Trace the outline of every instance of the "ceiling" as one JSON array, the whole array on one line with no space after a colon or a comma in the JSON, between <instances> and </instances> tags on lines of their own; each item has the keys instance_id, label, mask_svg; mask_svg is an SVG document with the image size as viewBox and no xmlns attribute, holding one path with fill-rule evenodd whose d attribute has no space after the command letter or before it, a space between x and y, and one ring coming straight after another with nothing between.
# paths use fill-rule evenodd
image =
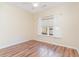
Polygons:
<instances>
[{"instance_id":1,"label":"ceiling","mask_svg":"<svg viewBox=\"0 0 79 59\"><path fill-rule=\"evenodd\" d=\"M70 3L66 2L68 3L62 2L39 2L39 6L37 7L33 7L33 4L31 4L35 2L8 2L8 4L9 4L20 7L21 8L33 13L43 11L50 8L50 7L55 8L57 6L65 5L66 3L66 5L71 4L73 3Z\"/></svg>"}]
</instances>

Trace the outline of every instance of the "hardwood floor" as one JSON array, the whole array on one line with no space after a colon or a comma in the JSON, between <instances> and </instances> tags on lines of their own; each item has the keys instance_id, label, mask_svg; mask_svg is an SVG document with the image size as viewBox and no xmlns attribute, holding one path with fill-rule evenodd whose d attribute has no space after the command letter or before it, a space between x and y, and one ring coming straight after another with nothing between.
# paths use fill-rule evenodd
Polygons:
<instances>
[{"instance_id":1,"label":"hardwood floor","mask_svg":"<svg viewBox=\"0 0 79 59\"><path fill-rule=\"evenodd\" d=\"M3 57L79 57L79 56L78 52L74 49L69 48L61 46L54 45L43 42L32 40L19 44L6 48L0 50L0 56Z\"/></svg>"}]
</instances>

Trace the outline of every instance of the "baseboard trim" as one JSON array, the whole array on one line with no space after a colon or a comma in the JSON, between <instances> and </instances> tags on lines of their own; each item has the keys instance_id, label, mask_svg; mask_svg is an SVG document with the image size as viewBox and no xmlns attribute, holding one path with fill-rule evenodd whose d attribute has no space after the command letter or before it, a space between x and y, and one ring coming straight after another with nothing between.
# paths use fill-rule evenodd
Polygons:
<instances>
[{"instance_id":1,"label":"baseboard trim","mask_svg":"<svg viewBox=\"0 0 79 59\"><path fill-rule=\"evenodd\" d=\"M2 47L0 47L0 49L6 48L11 46L19 44L30 40L24 40L26 41L22 41L15 43L14 43L10 45L6 45Z\"/></svg>"}]
</instances>

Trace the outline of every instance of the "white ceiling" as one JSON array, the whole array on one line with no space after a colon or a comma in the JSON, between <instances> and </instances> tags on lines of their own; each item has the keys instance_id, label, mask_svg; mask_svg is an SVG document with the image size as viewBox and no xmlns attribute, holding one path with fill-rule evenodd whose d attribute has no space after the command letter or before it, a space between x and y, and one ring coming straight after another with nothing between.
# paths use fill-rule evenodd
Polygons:
<instances>
[{"instance_id":1,"label":"white ceiling","mask_svg":"<svg viewBox=\"0 0 79 59\"><path fill-rule=\"evenodd\" d=\"M14 5L24 9L28 11L33 13L43 11L51 7L53 7L53 8L57 6L63 5L67 4L65 5L70 4L73 4L71 3L58 2L39 2L39 6L37 7L33 7L32 3L35 3L33 2L8 2L8 4Z\"/></svg>"}]
</instances>

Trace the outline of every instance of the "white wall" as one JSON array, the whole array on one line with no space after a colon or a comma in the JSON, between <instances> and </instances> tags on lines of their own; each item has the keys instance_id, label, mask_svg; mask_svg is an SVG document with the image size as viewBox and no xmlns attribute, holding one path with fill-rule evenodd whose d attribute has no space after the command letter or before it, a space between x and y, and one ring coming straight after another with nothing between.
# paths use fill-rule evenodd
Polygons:
<instances>
[{"instance_id":1,"label":"white wall","mask_svg":"<svg viewBox=\"0 0 79 59\"><path fill-rule=\"evenodd\" d=\"M33 36L33 25L34 27L33 22L34 24L33 19L33 15L30 13L24 10L14 6L13 5L9 5L5 3L0 3L0 48L2 48L12 45L17 44L21 42L28 41L26 40L31 40Z\"/></svg>"},{"instance_id":2,"label":"white wall","mask_svg":"<svg viewBox=\"0 0 79 59\"><path fill-rule=\"evenodd\" d=\"M52 43L59 45L66 46L72 48L79 49L79 5L75 4L71 4L69 5L60 5L54 8L50 8L49 10L44 11L37 14L35 15L37 15L35 19L36 19L36 23L34 24L37 24L37 20L39 17L43 17L49 15L54 15L57 19L59 22L58 26L59 25L60 26L62 33L62 37L60 39L56 39L51 37L40 37L43 39L39 39L38 35L37 37L37 32L35 38L36 36L37 40L48 42L54 44ZM35 26L36 31L35 29L36 32L37 30L37 26Z\"/></svg>"}]
</instances>

